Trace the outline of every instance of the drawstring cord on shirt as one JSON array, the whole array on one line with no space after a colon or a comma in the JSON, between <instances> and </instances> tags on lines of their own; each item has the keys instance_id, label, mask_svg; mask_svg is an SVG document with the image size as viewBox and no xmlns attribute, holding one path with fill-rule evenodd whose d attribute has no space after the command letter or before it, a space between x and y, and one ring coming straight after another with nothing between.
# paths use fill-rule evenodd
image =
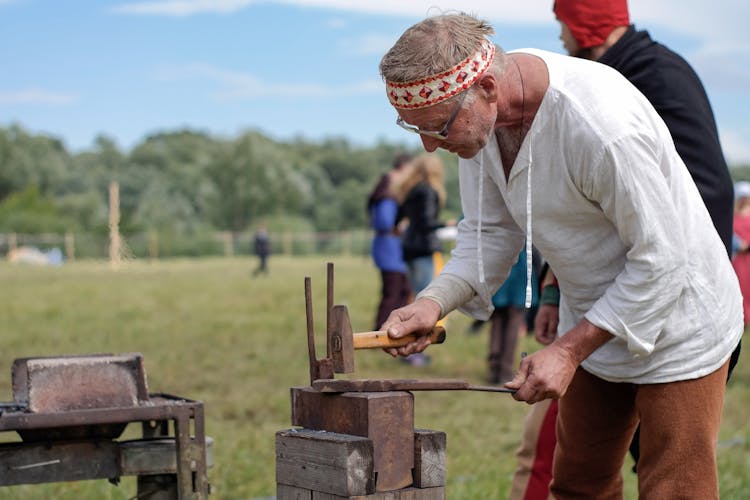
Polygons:
<instances>
[{"instance_id":1,"label":"drawstring cord on shirt","mask_svg":"<svg viewBox=\"0 0 750 500\"><path fill-rule=\"evenodd\" d=\"M532 197L531 182L533 158L533 135L530 126L529 133L529 155L527 173L526 216L526 276L527 280L525 298L525 308L529 309L532 304L533 245L532 228ZM482 246L482 222L484 171L484 154L482 153L480 159L479 179L478 188L479 192L478 201L478 219L476 240L477 248L477 266L479 281L480 284L485 284L485 279ZM522 107L521 130L523 132L525 116L525 91L522 74L518 66L517 62L513 61L518 71L522 92Z\"/></svg>"},{"instance_id":2,"label":"drawstring cord on shirt","mask_svg":"<svg viewBox=\"0 0 750 500\"><path fill-rule=\"evenodd\" d=\"M528 309L532 306L532 274L533 270L532 238L532 192L531 187L532 165L532 140L533 136L529 130L529 139L530 143L529 152L529 161L527 171L527 183L526 216L527 220L526 243L527 278L525 304L525 308Z\"/></svg>"}]
</instances>

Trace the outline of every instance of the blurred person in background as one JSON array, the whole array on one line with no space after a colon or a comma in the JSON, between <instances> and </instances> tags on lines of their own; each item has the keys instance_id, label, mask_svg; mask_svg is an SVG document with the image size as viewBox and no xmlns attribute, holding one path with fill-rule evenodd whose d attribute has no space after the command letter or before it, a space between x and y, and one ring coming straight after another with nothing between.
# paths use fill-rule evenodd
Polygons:
<instances>
[{"instance_id":1,"label":"blurred person in background","mask_svg":"<svg viewBox=\"0 0 750 500\"><path fill-rule=\"evenodd\" d=\"M260 223L254 235L253 242L254 253L258 258L258 267L253 271L253 276L257 276L259 274L268 274L268 268L267 261L270 254L270 242L268 233L264 223Z\"/></svg>"},{"instance_id":2,"label":"blurred person in background","mask_svg":"<svg viewBox=\"0 0 750 500\"><path fill-rule=\"evenodd\" d=\"M489 367L488 383L495 384L510 381L515 374L516 360L516 350L519 338L525 332L526 312L527 271L528 271L526 251L522 250L519 254L518 260L511 269L510 274L498 291L491 297L494 308L491 319L488 363ZM532 267L531 280L531 303L529 309L537 305L538 301L538 281Z\"/></svg>"},{"instance_id":3,"label":"blurred person in background","mask_svg":"<svg viewBox=\"0 0 750 500\"><path fill-rule=\"evenodd\" d=\"M403 255L408 269L409 282L415 295L428 285L435 275L435 261L434 254L441 251L442 246L437 235L437 230L445 225L439 219L441 209L445 206L446 194L444 183L444 167L439 155L425 153L418 156L408 164L403 175L393 187L396 198L401 201L399 212L399 219L405 226L402 236ZM422 366L428 364L430 359L426 354L418 353L403 359L412 366Z\"/></svg>"},{"instance_id":4,"label":"blurred person in background","mask_svg":"<svg viewBox=\"0 0 750 500\"><path fill-rule=\"evenodd\" d=\"M750 182L742 181L735 184L735 210L733 227L735 236L734 243L734 254L732 260L734 268L738 278L743 296L744 322L746 328L750 321Z\"/></svg>"},{"instance_id":5,"label":"blurred person in background","mask_svg":"<svg viewBox=\"0 0 750 500\"><path fill-rule=\"evenodd\" d=\"M381 296L377 309L374 330L378 330L392 310L408 304L412 296L412 291L407 274L407 267L403 257L403 252L397 222L399 210L399 204L392 191L392 187L396 179L403 175L404 168L412 158L407 153L400 153L394 157L391 170L382 176L368 198L367 207L370 224L375 233L371 247L371 256L381 275Z\"/></svg>"}]
</instances>

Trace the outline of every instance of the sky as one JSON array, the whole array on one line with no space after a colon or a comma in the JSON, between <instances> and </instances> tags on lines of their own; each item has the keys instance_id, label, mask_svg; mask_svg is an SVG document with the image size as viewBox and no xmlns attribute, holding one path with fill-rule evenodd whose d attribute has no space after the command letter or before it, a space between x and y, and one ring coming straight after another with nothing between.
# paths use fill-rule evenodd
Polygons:
<instances>
[{"instance_id":1,"label":"sky","mask_svg":"<svg viewBox=\"0 0 750 500\"><path fill-rule=\"evenodd\" d=\"M428 15L459 9L490 21L497 31L493 41L506 50L534 47L564 54L550 0L134 0L0 0L0 126L18 124L28 131L59 137L72 152L90 149L97 135L107 136L126 152L150 134L188 129L230 139L248 130L260 131L278 140L344 138L357 145L370 146L382 140L418 146L418 139L395 126L395 113L388 103L378 71L379 60L405 29ZM726 158L732 164L750 164L750 4L749 0L630 0L631 21L686 58L702 78L715 113Z\"/></svg>"}]
</instances>

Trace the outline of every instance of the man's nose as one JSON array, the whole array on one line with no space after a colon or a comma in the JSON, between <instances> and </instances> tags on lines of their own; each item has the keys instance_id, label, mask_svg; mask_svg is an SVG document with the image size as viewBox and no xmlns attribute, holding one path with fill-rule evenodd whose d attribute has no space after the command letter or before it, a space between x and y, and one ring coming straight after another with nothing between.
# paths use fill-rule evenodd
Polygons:
<instances>
[{"instance_id":1,"label":"man's nose","mask_svg":"<svg viewBox=\"0 0 750 500\"><path fill-rule=\"evenodd\" d=\"M425 151L432 153L432 152L436 151L442 142L440 139L434 138L428 136L422 135L421 138Z\"/></svg>"}]
</instances>

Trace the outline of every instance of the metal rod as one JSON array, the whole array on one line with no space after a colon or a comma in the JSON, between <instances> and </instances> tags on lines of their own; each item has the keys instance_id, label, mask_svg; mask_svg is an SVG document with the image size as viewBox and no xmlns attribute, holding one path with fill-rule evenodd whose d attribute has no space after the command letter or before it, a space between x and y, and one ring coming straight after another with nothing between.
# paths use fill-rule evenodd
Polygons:
<instances>
[{"instance_id":1,"label":"metal rod","mask_svg":"<svg viewBox=\"0 0 750 500\"><path fill-rule=\"evenodd\" d=\"M326 313L326 336L327 356L332 357L331 346L331 339L333 331L333 320L332 316L333 302L333 296L334 292L333 288L334 276L334 270L333 263L329 262L327 265L327 284L326 288L327 292Z\"/></svg>"},{"instance_id":2,"label":"metal rod","mask_svg":"<svg viewBox=\"0 0 750 500\"><path fill-rule=\"evenodd\" d=\"M307 332L308 348L310 367L310 372L311 384L317 377L317 362L315 350L314 335L313 313L311 291L311 278L306 276L304 280L305 294L306 316Z\"/></svg>"},{"instance_id":3,"label":"metal rod","mask_svg":"<svg viewBox=\"0 0 750 500\"><path fill-rule=\"evenodd\" d=\"M509 393L513 394L517 391L515 389L511 389L499 386L469 386L465 389L468 390L475 391L496 392Z\"/></svg>"}]
</instances>

